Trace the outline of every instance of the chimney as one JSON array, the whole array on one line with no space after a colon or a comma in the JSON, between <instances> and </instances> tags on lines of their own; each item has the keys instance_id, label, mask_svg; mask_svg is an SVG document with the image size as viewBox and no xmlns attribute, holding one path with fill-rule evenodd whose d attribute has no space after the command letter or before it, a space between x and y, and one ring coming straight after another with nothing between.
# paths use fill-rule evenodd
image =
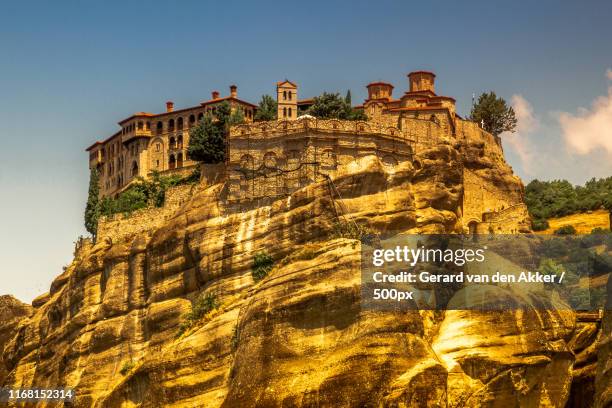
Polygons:
<instances>
[{"instance_id":1,"label":"chimney","mask_svg":"<svg viewBox=\"0 0 612 408\"><path fill-rule=\"evenodd\" d=\"M174 103L171 101L167 101L166 104L166 112L172 112L174 109Z\"/></svg>"},{"instance_id":2,"label":"chimney","mask_svg":"<svg viewBox=\"0 0 612 408\"><path fill-rule=\"evenodd\" d=\"M220 94L219 91L212 91L212 97L213 101L214 99L218 99Z\"/></svg>"},{"instance_id":3,"label":"chimney","mask_svg":"<svg viewBox=\"0 0 612 408\"><path fill-rule=\"evenodd\" d=\"M230 96L234 98L238 97L237 96L237 86L235 85L230 85Z\"/></svg>"}]
</instances>

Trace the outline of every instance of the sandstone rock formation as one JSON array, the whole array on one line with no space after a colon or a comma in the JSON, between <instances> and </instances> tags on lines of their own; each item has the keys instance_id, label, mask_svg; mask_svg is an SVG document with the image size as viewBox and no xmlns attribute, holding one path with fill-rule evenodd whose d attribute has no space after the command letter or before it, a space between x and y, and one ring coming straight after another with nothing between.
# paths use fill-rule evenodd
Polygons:
<instances>
[{"instance_id":1,"label":"sandstone rock formation","mask_svg":"<svg viewBox=\"0 0 612 408\"><path fill-rule=\"evenodd\" d=\"M76 407L294 407L394 406L401 407L563 407L569 396L575 359L570 343L576 327L575 313L535 310L482 313L461 311L370 312L360 308L360 241L333 234L342 223L355 222L377 232L447 233L462 232L463 176L466 168L518 195L522 186L503 162L466 146L445 144L420 152L416 160L388 167L375 156L365 156L339 169L331 185L325 181L311 184L282 199L231 206L223 200L227 191L222 182L199 185L185 204L158 228L101 239L94 245L82 245L69 267L55 281L30 318L16 325L0 326L0 344L6 343L2 357L9 374L0 373L0 384L12 387L56 387L63 384L77 389ZM180 335L179 327L194 300L201 293L213 294L218 305ZM250 272L256 252L267 251L276 263L265 279L255 283ZM597 387L603 399L609 371L603 370ZM21 316L27 317L29 309L21 307Z\"/></svg>"},{"instance_id":2,"label":"sandstone rock formation","mask_svg":"<svg viewBox=\"0 0 612 408\"><path fill-rule=\"evenodd\" d=\"M0 350L3 350L5 345L12 339L21 332L20 323L26 319L32 314L33 308L30 306L23 303L9 295L0 296ZM0 385L3 384L8 374L8 372L4 364L0 364Z\"/></svg>"}]
</instances>

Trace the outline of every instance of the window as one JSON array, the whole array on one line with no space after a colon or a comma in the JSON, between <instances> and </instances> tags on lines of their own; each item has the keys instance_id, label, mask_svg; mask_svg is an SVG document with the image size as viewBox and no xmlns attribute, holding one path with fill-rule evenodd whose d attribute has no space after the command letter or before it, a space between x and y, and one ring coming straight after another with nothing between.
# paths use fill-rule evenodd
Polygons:
<instances>
[{"instance_id":1,"label":"window","mask_svg":"<svg viewBox=\"0 0 612 408\"><path fill-rule=\"evenodd\" d=\"M136 161L134 161L132 165L132 168L131 173L132 177L134 177L138 175L138 165Z\"/></svg>"},{"instance_id":2,"label":"window","mask_svg":"<svg viewBox=\"0 0 612 408\"><path fill-rule=\"evenodd\" d=\"M291 117L292 117L292 108L290 108L292 107L288 108L288 116Z\"/></svg>"},{"instance_id":3,"label":"window","mask_svg":"<svg viewBox=\"0 0 612 408\"><path fill-rule=\"evenodd\" d=\"M144 123L141 121L139 121L138 124L138 130L142 130L144 126Z\"/></svg>"},{"instance_id":4,"label":"window","mask_svg":"<svg viewBox=\"0 0 612 408\"><path fill-rule=\"evenodd\" d=\"M163 123L160 121L158 121L156 126L157 130L157 134L162 134L163 130Z\"/></svg>"},{"instance_id":5,"label":"window","mask_svg":"<svg viewBox=\"0 0 612 408\"><path fill-rule=\"evenodd\" d=\"M176 149L176 139L173 137L171 137L169 141L170 149Z\"/></svg>"},{"instance_id":6,"label":"window","mask_svg":"<svg viewBox=\"0 0 612 408\"><path fill-rule=\"evenodd\" d=\"M160 162L159 160L156 160L156 168L159 168Z\"/></svg>"},{"instance_id":7,"label":"window","mask_svg":"<svg viewBox=\"0 0 612 408\"><path fill-rule=\"evenodd\" d=\"M179 117L177 121L177 127L180 131L181 130L183 129L183 118L181 117Z\"/></svg>"},{"instance_id":8,"label":"window","mask_svg":"<svg viewBox=\"0 0 612 408\"><path fill-rule=\"evenodd\" d=\"M181 168L183 165L183 154L181 153L180 152L177 156L177 168Z\"/></svg>"},{"instance_id":9,"label":"window","mask_svg":"<svg viewBox=\"0 0 612 408\"><path fill-rule=\"evenodd\" d=\"M175 169L176 167L176 160L174 156L175 155L170 155L169 162L169 169Z\"/></svg>"},{"instance_id":10,"label":"window","mask_svg":"<svg viewBox=\"0 0 612 408\"><path fill-rule=\"evenodd\" d=\"M156 143L155 148L157 153L158 152L161 150L161 145L160 143Z\"/></svg>"},{"instance_id":11,"label":"window","mask_svg":"<svg viewBox=\"0 0 612 408\"><path fill-rule=\"evenodd\" d=\"M192 126L195 122L195 114L194 116L193 114L189 116L189 126Z\"/></svg>"},{"instance_id":12,"label":"window","mask_svg":"<svg viewBox=\"0 0 612 408\"><path fill-rule=\"evenodd\" d=\"M177 145L178 149L182 149L183 147L183 136L181 133L178 137L177 141Z\"/></svg>"},{"instance_id":13,"label":"window","mask_svg":"<svg viewBox=\"0 0 612 408\"><path fill-rule=\"evenodd\" d=\"M292 98L292 93L290 90L288 93L288 99L291 100Z\"/></svg>"},{"instance_id":14,"label":"window","mask_svg":"<svg viewBox=\"0 0 612 408\"><path fill-rule=\"evenodd\" d=\"M174 131L175 127L175 123L174 119L170 119L168 122L168 131Z\"/></svg>"},{"instance_id":15,"label":"window","mask_svg":"<svg viewBox=\"0 0 612 408\"><path fill-rule=\"evenodd\" d=\"M198 117L198 121L201 121L203 118L203 113L199 113Z\"/></svg>"},{"instance_id":16,"label":"window","mask_svg":"<svg viewBox=\"0 0 612 408\"><path fill-rule=\"evenodd\" d=\"M283 109L283 117L287 117L287 109L285 106Z\"/></svg>"},{"instance_id":17,"label":"window","mask_svg":"<svg viewBox=\"0 0 612 408\"><path fill-rule=\"evenodd\" d=\"M287 91L283 91L283 99L286 100L287 100Z\"/></svg>"}]
</instances>

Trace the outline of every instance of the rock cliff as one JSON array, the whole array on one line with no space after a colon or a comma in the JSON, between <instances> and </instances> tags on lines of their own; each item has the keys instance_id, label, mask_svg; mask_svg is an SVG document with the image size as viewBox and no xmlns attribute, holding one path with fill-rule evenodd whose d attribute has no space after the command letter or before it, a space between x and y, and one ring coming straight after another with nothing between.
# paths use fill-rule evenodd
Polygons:
<instances>
[{"instance_id":1,"label":"rock cliff","mask_svg":"<svg viewBox=\"0 0 612 408\"><path fill-rule=\"evenodd\" d=\"M32 314L33 308L30 306L23 303L9 295L0 296L0 351L4 349L4 347L15 335L19 335L20 331L19 327L19 323L30 316ZM4 383L8 373L7 369L4 364L0 364L0 385Z\"/></svg>"},{"instance_id":2,"label":"rock cliff","mask_svg":"<svg viewBox=\"0 0 612 408\"><path fill-rule=\"evenodd\" d=\"M76 407L294 407L393 406L414 407L563 407L569 397L575 356L570 345L576 329L575 313L533 310L486 313L459 311L370 312L360 308L360 241L333 234L345 221L355 222L377 232L450 233L463 231L463 176L466 168L520 196L522 185L503 161L487 158L477 147L445 144L424 151L413 161L387 167L375 156L363 157L341 168L332 182L312 183L283 199L229 206L224 200L226 189L223 183L198 185L190 199L157 228L116 239L99 239L95 245L84 245L32 312L22 305L5 307L14 323L0 325L0 345L5 344L2 359L7 371L0 371L0 384L10 387L50 387L67 384L77 390ZM214 295L216 305L182 333L178 329L200 294ZM254 283L251 272L254 253L267 251L276 263L265 279ZM601 373L604 383L609 370Z\"/></svg>"}]
</instances>

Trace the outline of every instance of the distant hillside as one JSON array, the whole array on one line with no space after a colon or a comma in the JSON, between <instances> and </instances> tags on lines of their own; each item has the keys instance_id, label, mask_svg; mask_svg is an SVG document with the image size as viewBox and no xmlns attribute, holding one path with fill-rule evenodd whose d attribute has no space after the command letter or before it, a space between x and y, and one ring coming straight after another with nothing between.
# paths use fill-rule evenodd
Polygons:
<instances>
[{"instance_id":1,"label":"distant hillside","mask_svg":"<svg viewBox=\"0 0 612 408\"><path fill-rule=\"evenodd\" d=\"M559 226L568 225L574 226L578 232L591 232L583 230L593 222L601 227L599 219L601 213L593 218L584 213L590 211L603 210L610 211L612 207L612 177L598 179L593 178L582 186L574 186L566 180L543 181L533 180L525 188L525 200L533 220L533 229L537 231L554 230L546 221L564 217L575 214L584 214L584 217L572 218L565 220L558 219ZM568 222L576 222L581 225L580 229L574 224Z\"/></svg>"},{"instance_id":2,"label":"distant hillside","mask_svg":"<svg viewBox=\"0 0 612 408\"><path fill-rule=\"evenodd\" d=\"M547 234L552 234L560 228L569 225L573 226L578 234L589 234L594 228L610 229L610 214L608 210L596 210L583 213L579 213L561 217L551 218L547 220L549 227L544 230L538 231L538 233Z\"/></svg>"}]
</instances>

